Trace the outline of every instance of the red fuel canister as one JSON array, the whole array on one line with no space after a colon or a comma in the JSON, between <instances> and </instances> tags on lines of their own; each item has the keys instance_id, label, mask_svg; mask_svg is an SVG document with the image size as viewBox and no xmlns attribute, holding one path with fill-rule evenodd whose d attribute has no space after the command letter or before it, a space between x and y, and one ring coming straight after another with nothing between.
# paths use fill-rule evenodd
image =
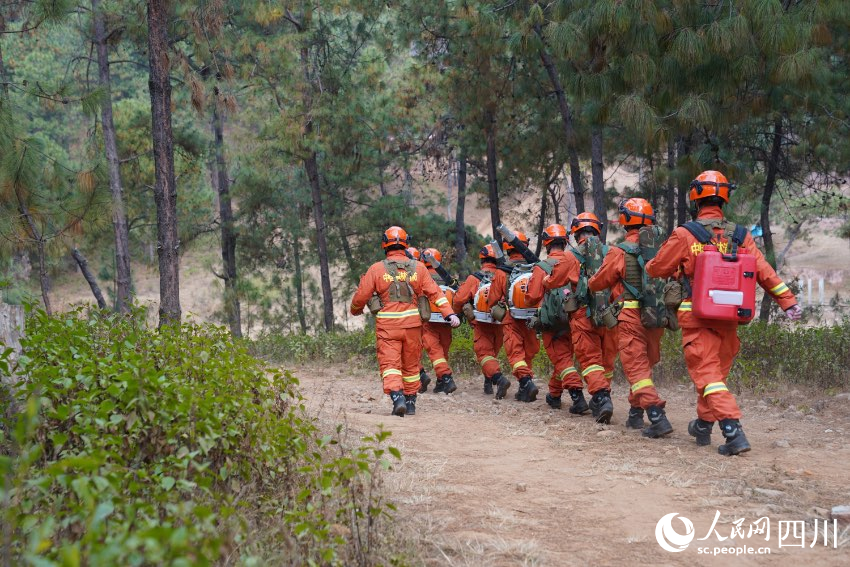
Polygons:
<instances>
[{"instance_id":1,"label":"red fuel canister","mask_svg":"<svg viewBox=\"0 0 850 567\"><path fill-rule=\"evenodd\" d=\"M694 316L705 319L735 321L745 324L751 321L755 315L756 257L739 248L735 256L721 254L714 245L706 245L703 251L697 256L693 284L692 309Z\"/></svg>"}]
</instances>

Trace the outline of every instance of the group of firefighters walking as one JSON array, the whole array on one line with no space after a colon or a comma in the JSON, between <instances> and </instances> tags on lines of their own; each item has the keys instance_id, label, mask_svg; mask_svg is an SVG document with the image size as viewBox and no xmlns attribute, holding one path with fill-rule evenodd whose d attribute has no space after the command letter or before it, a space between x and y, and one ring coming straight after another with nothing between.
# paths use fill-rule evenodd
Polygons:
<instances>
[{"instance_id":1,"label":"group of firefighters walking","mask_svg":"<svg viewBox=\"0 0 850 567\"><path fill-rule=\"evenodd\" d=\"M611 386L617 354L629 384L627 428L641 429L644 436L658 439L674 431L652 378L652 367L660 361L660 342L665 329L681 329L685 361L697 394L697 418L689 423L688 432L700 446L709 445L716 421L726 442L717 448L721 455L734 455L751 450L740 424L741 411L725 383L740 345L736 327L753 319L756 282L780 305L790 319L798 320L803 313L792 294L760 252L746 229L725 219L723 209L734 186L718 171L705 171L691 183L689 196L693 221L676 228L665 241L649 202L635 197L619 205L619 222L626 231L624 242L609 247L600 242L602 223L593 213L580 213L568 227L552 223L540 236L548 257L541 261L529 249L527 235L499 226L504 239L500 248L495 241L479 250L480 269L460 284L442 267L439 250L411 248L407 233L396 225L386 230L381 241L387 258L372 265L362 278L351 302L351 313L358 316L368 307L376 319L377 354L384 391L392 399L394 416L415 414L417 394L426 391L431 380L420 364L423 347L436 372L435 392L453 393L457 387L447 358L453 331L463 314L474 327L474 350L484 376L483 393L504 399L513 383L504 375L497 355L503 346L516 384L515 400L532 403L539 394L531 364L540 347L538 330L553 368L545 400L552 409L561 409L563 392L568 393L570 414L591 414L597 423L610 423L614 412Z\"/></svg>"}]
</instances>

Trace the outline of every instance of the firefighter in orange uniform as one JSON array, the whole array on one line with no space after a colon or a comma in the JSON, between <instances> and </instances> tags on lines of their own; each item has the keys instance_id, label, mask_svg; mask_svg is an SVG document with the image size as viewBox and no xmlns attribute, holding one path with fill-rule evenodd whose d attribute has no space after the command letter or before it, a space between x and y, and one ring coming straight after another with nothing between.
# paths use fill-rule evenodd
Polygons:
<instances>
[{"instance_id":1,"label":"firefighter in orange uniform","mask_svg":"<svg viewBox=\"0 0 850 567\"><path fill-rule=\"evenodd\" d=\"M588 385L588 391L592 397L589 406L593 416L598 423L609 423L613 413L613 405L610 394L610 386L614 362L617 353L616 332L602 327L595 327L587 315L587 309L582 306L571 314L570 324L574 353L582 368L582 376ZM545 289L555 289L570 284L575 294L581 273L581 264L574 254L565 254L564 260L555 265L551 274L542 280ZM585 212L575 217L571 224L571 232L579 246L591 235L600 236L601 221L592 213Z\"/></svg>"},{"instance_id":2,"label":"firefighter in orange uniform","mask_svg":"<svg viewBox=\"0 0 850 567\"><path fill-rule=\"evenodd\" d=\"M546 396L546 403L554 409L560 409L563 390L567 390L572 399L573 403L569 411L574 414L583 414L590 410L583 394L583 383L573 361L574 354L570 330L568 324L562 329L543 329L542 334L544 348L554 368L548 384L549 392ZM547 263L553 266L567 259L565 251L568 237L566 228L559 224L552 224L545 229L541 237L547 252ZM543 285L543 281L547 274L539 265L534 268L528 287L528 299L535 304L543 299L546 290Z\"/></svg>"},{"instance_id":3,"label":"firefighter in orange uniform","mask_svg":"<svg viewBox=\"0 0 850 567\"><path fill-rule=\"evenodd\" d=\"M728 456L735 455L751 450L740 424L741 412L732 393L727 389L726 380L740 345L737 333L737 321L724 321L700 319L691 314L692 302L689 293L694 281L697 256L703 251L704 246L685 225L675 229L668 240L663 244L655 258L645 265L648 276L664 278L679 273L685 275L682 281L685 291L685 299L678 309L686 365L697 390L697 419L690 422L687 432L696 439L697 445L709 445L714 422L719 420L721 430L726 442L718 447L718 453ZM689 195L692 215L696 222L714 235L712 241L724 254L731 244L736 226L725 220L722 207L728 202L733 187L722 173L715 171L704 171L691 183ZM739 246L756 257L756 280L779 304L791 320L798 320L803 314L793 294L764 258L749 233L746 232Z\"/></svg>"},{"instance_id":4,"label":"firefighter in orange uniform","mask_svg":"<svg viewBox=\"0 0 850 567\"><path fill-rule=\"evenodd\" d=\"M420 386L419 393L427 392L429 385L431 381L431 377L427 374L421 362L421 356L420 358L419 372L420 374ZM409 247L406 250L407 256L421 262L421 253L417 247ZM423 334L423 352L425 348L424 345L424 331Z\"/></svg>"},{"instance_id":5,"label":"firefighter in orange uniform","mask_svg":"<svg viewBox=\"0 0 850 567\"><path fill-rule=\"evenodd\" d=\"M532 362L535 355L539 352L540 342L535 331L528 326L527 320L518 318L508 310L502 321L504 336L504 344L508 360L511 365L513 374L519 382L519 387L515 397L518 401L527 402L535 401L539 390L533 380ZM486 302L490 308L508 302L510 277L505 287L492 286ZM504 251L508 252L508 260L512 262L513 270L512 274L526 266L524 256L509 243L505 241L502 245ZM527 246L529 239L524 233L517 231L517 238Z\"/></svg>"},{"instance_id":6,"label":"firefighter in orange uniform","mask_svg":"<svg viewBox=\"0 0 850 567\"><path fill-rule=\"evenodd\" d=\"M497 355L503 344L503 326L492 318L487 305L487 297L491 288L505 288L507 284L506 273L498 268L496 254L492 244L488 244L479 251L479 259L481 263L481 270L469 276L454 295L453 308L456 313L460 312L466 304L473 302L473 348L484 375L483 394L492 395L496 386L496 398L504 398L510 386L510 380L502 375Z\"/></svg>"},{"instance_id":7,"label":"firefighter in orange uniform","mask_svg":"<svg viewBox=\"0 0 850 567\"><path fill-rule=\"evenodd\" d=\"M417 305L417 298L422 295L426 296L436 305L452 327L457 327L461 321L452 311L451 306L422 263L408 257L405 252L408 242L407 233L401 227L393 226L384 231L381 242L387 258L383 261L374 263L362 277L351 302L350 311L352 315L361 315L368 303L371 311L376 312L376 330L377 356L385 393L390 395L393 405L392 414L403 417L407 413L415 413L416 395L420 387L419 370L422 348L422 321Z\"/></svg>"},{"instance_id":8,"label":"firefighter in orange uniform","mask_svg":"<svg viewBox=\"0 0 850 567\"><path fill-rule=\"evenodd\" d=\"M643 436L657 438L671 433L673 429L664 411L666 401L660 398L652 380L652 367L660 361L660 343L664 332L664 328L645 328L641 320L640 301L626 289L624 282L628 282L633 288L640 290L642 286L642 270L636 258L626 253L622 247L612 245L601 267L594 276L589 279L588 286L592 293L610 288L614 297L624 297L623 309L618 318L618 344L621 363L630 387L629 399L630 407L626 428L643 429ZM639 245L639 231L642 226L654 224L655 218L653 210L649 202L641 198L631 198L621 205L619 221L626 229L626 244ZM651 424L644 429L644 411L648 416Z\"/></svg>"},{"instance_id":9,"label":"firefighter in orange uniform","mask_svg":"<svg viewBox=\"0 0 850 567\"><path fill-rule=\"evenodd\" d=\"M452 372L447 359L452 340L452 328L440 313L436 313L436 305L432 303L433 313L430 320L423 323L423 346L433 366L437 379L434 389L434 393L443 392L447 395L454 392L457 388L452 376ZM426 266L431 277L441 288L447 299L451 302L454 296L454 292L450 286L453 282L445 282L427 259L433 257L437 262L442 263L442 255L440 251L434 248L426 248L422 255Z\"/></svg>"}]
</instances>

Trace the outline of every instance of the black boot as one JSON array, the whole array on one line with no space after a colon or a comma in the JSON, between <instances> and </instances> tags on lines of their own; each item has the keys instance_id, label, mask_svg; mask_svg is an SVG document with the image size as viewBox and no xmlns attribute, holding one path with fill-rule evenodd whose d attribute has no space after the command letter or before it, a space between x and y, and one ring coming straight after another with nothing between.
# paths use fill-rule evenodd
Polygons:
<instances>
[{"instance_id":1,"label":"black boot","mask_svg":"<svg viewBox=\"0 0 850 567\"><path fill-rule=\"evenodd\" d=\"M561 396L555 397L551 395L552 394L547 393L545 399L547 404L553 409L561 409Z\"/></svg>"},{"instance_id":2,"label":"black boot","mask_svg":"<svg viewBox=\"0 0 850 567\"><path fill-rule=\"evenodd\" d=\"M416 393L411 395L405 395L405 401L406 411L407 415L414 415L416 411L416 407L415 406L417 397Z\"/></svg>"},{"instance_id":3,"label":"black boot","mask_svg":"<svg viewBox=\"0 0 850 567\"><path fill-rule=\"evenodd\" d=\"M725 419L720 421L721 432L726 440L726 443L718 447L718 453L725 456L731 456L750 451L751 448L738 420L734 419Z\"/></svg>"},{"instance_id":4,"label":"black boot","mask_svg":"<svg viewBox=\"0 0 850 567\"><path fill-rule=\"evenodd\" d=\"M690 422L688 426L688 434L696 438L696 444L699 446L706 446L711 444L711 433L715 422L706 421L701 419L695 419Z\"/></svg>"},{"instance_id":5,"label":"black boot","mask_svg":"<svg viewBox=\"0 0 850 567\"><path fill-rule=\"evenodd\" d=\"M511 381L500 373L498 373L493 376L493 382L496 388L495 399L501 399L505 398L507 392L511 386Z\"/></svg>"},{"instance_id":6,"label":"black boot","mask_svg":"<svg viewBox=\"0 0 850 567\"><path fill-rule=\"evenodd\" d=\"M515 396L515 400L523 402L531 402L535 401L539 390L532 378L526 377L521 379L519 388Z\"/></svg>"},{"instance_id":7,"label":"black boot","mask_svg":"<svg viewBox=\"0 0 850 567\"><path fill-rule=\"evenodd\" d=\"M484 382L484 386L483 390L485 395L492 395L494 391L493 388L493 377L486 377L485 375Z\"/></svg>"},{"instance_id":8,"label":"black boot","mask_svg":"<svg viewBox=\"0 0 850 567\"><path fill-rule=\"evenodd\" d=\"M664 409L656 406L650 406L647 411L650 422L650 426L643 430L642 435L649 438L658 438L670 434L673 430L673 428L666 416Z\"/></svg>"},{"instance_id":9,"label":"black boot","mask_svg":"<svg viewBox=\"0 0 850 567\"><path fill-rule=\"evenodd\" d=\"M434 390L436 392L442 392L448 395L448 394L452 393L458 389L455 383L451 374L446 375L438 378L437 383Z\"/></svg>"},{"instance_id":10,"label":"black boot","mask_svg":"<svg viewBox=\"0 0 850 567\"><path fill-rule=\"evenodd\" d=\"M625 427L629 429L643 429L646 425L644 419L644 410L639 407L630 407L630 408L627 420L625 423Z\"/></svg>"},{"instance_id":11,"label":"black boot","mask_svg":"<svg viewBox=\"0 0 850 567\"><path fill-rule=\"evenodd\" d=\"M436 383L433 390L433 393L437 393L444 392L445 388L445 384L442 378L438 377L436 381Z\"/></svg>"},{"instance_id":12,"label":"black boot","mask_svg":"<svg viewBox=\"0 0 850 567\"><path fill-rule=\"evenodd\" d=\"M400 391L393 391L389 393L393 404L392 414L400 417L404 417L406 410L406 403L404 394Z\"/></svg>"},{"instance_id":13,"label":"black boot","mask_svg":"<svg viewBox=\"0 0 850 567\"><path fill-rule=\"evenodd\" d=\"M420 371L420 386L419 393L423 393L427 392L431 379L422 368Z\"/></svg>"},{"instance_id":14,"label":"black boot","mask_svg":"<svg viewBox=\"0 0 850 567\"><path fill-rule=\"evenodd\" d=\"M573 403L569 409L570 414L581 415L586 414L590 409L586 401L581 388L568 389L568 391Z\"/></svg>"},{"instance_id":15,"label":"black boot","mask_svg":"<svg viewBox=\"0 0 850 567\"><path fill-rule=\"evenodd\" d=\"M609 424L613 413L613 404L610 395L610 391L606 389L602 389L594 394L589 405L593 416L597 423L605 424Z\"/></svg>"}]
</instances>

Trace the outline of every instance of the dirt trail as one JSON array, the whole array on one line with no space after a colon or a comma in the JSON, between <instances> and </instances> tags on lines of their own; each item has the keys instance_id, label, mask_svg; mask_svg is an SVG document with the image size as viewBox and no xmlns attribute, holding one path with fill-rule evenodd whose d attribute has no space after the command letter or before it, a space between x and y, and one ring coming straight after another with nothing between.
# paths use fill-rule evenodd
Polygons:
<instances>
[{"instance_id":1,"label":"dirt trail","mask_svg":"<svg viewBox=\"0 0 850 567\"><path fill-rule=\"evenodd\" d=\"M325 422L346 422L353 433L367 432L382 424L393 432L391 442L403 452L403 461L390 473L386 483L399 505L399 516L421 535L420 551L426 564L471 565L637 565L651 562L657 565L775 565L779 564L850 565L850 534L839 528L839 549L824 546L822 539L811 549L813 519L823 519L831 506L850 503L850 401L846 396L813 400L795 391L782 393L782 398L741 396L745 428L754 450L742 457L724 458L715 453L721 435L715 430L713 447L697 448L685 429L695 410L692 389L683 385L663 388L668 400L668 414L676 430L667 440L648 440L622 426L626 414L625 384L615 384L615 423L600 427L588 417L571 416L566 410L551 411L540 398L530 405L513 401L514 384L506 400L498 402L480 392L479 378L462 380L455 395L420 394L417 415L403 418L389 416L389 401L381 393L377 377L361 370L349 375L343 368L305 367L296 371L309 408ZM655 539L655 525L663 515L674 512L692 520L696 539L706 536L718 509L722 513L715 532L730 537L735 519L744 518L743 531L763 515L771 519L771 540L761 538L693 541L683 553L664 552ZM807 520L805 548L778 548L779 520ZM696 547L735 546L770 547L771 555L705 557ZM672 526L681 534L686 530L677 519Z\"/></svg>"}]
</instances>

